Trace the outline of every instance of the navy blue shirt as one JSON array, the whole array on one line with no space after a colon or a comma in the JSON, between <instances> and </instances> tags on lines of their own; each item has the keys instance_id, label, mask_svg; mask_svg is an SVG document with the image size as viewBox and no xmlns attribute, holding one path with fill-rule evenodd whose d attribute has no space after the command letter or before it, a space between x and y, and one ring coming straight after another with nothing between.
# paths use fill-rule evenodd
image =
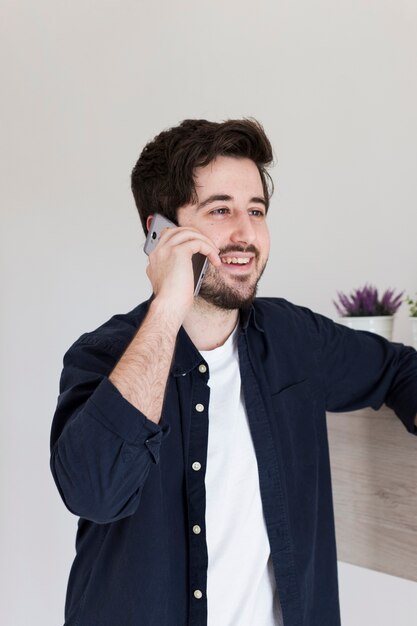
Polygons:
<instances>
[{"instance_id":1,"label":"navy blue shirt","mask_svg":"<svg viewBox=\"0 0 417 626\"><path fill-rule=\"evenodd\" d=\"M66 626L204 626L207 622L207 553L205 523L205 474L207 454L209 407L209 368L182 327L178 335L160 423L155 424L123 398L108 377L145 317L149 300L128 313L115 316L94 331L82 335L66 353L51 436L51 469L62 499L70 511L79 517L75 558L69 580L65 612ZM239 363L247 413L258 465L261 498L285 626L340 626L337 563L326 420L326 411L350 411L366 407L380 408L383 403L393 409L409 433L417 434L413 419L417 412L417 351L367 332L350 330L323 316L279 298L257 298L250 310L241 311L238 341ZM201 526L201 534L191 532L194 524Z\"/></svg>"}]
</instances>

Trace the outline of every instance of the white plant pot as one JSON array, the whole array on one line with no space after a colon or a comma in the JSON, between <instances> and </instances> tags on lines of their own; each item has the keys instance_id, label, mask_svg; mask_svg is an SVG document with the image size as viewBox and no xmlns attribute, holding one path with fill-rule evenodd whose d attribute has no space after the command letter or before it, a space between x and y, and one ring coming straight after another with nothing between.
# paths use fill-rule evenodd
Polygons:
<instances>
[{"instance_id":1,"label":"white plant pot","mask_svg":"<svg viewBox=\"0 0 417 626\"><path fill-rule=\"evenodd\" d=\"M410 317L412 329L412 342L413 346L417 351L417 317L413 316L414 317Z\"/></svg>"},{"instance_id":2,"label":"white plant pot","mask_svg":"<svg viewBox=\"0 0 417 626\"><path fill-rule=\"evenodd\" d=\"M385 316L351 317L345 316L347 317L339 317L337 322L355 330L364 330L375 333L391 341L392 341L394 316Z\"/></svg>"}]
</instances>

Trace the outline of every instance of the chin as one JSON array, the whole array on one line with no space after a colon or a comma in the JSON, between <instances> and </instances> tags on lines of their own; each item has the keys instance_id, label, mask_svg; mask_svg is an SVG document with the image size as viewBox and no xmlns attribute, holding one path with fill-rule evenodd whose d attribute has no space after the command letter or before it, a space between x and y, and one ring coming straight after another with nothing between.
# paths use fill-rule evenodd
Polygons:
<instances>
[{"instance_id":1,"label":"chin","mask_svg":"<svg viewBox=\"0 0 417 626\"><path fill-rule=\"evenodd\" d=\"M233 288L226 285L219 286L217 285L208 285L203 283L198 297L210 304L222 310L234 310L249 307L252 303L256 296L257 290L257 284L244 288Z\"/></svg>"}]
</instances>

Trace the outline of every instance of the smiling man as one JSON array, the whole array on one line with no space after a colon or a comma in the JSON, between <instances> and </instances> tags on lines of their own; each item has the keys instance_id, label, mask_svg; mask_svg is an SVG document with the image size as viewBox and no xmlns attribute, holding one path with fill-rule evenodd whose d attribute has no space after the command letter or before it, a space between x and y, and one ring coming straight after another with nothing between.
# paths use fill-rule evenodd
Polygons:
<instances>
[{"instance_id":1,"label":"smiling man","mask_svg":"<svg viewBox=\"0 0 417 626\"><path fill-rule=\"evenodd\" d=\"M272 184L266 169L272 162L272 149L261 125L253 120L230 120L222 123L188 120L160 134L144 148L132 174L132 188L145 234L155 213L160 213L179 226L165 230L150 257L147 272L153 296L128 313L116 315L93 332L82 334L65 355L59 397L51 434L51 469L67 509L80 517L77 538L77 552L69 580L65 616L65 626L340 626L335 538L325 410L342 412L388 404L412 435L417 407L417 351L367 332L350 330L319 314L281 298L256 298L257 285L267 264L270 244L267 220ZM194 297L193 254L207 255L210 264L198 296Z\"/></svg>"},{"instance_id":2,"label":"smiling man","mask_svg":"<svg viewBox=\"0 0 417 626\"><path fill-rule=\"evenodd\" d=\"M219 254L222 264L219 268L210 265L197 302L203 301L223 310L234 310L236 320L236 310L243 306L250 304L255 296L257 284L265 268L269 251L269 234L266 221L267 201L264 195L261 178L256 164L248 158L238 158L226 156L219 156L207 166L196 168L195 175L196 192L199 199L199 205L190 204L179 209L177 215L178 224L185 227L190 226L195 228L211 239L219 249Z\"/></svg>"}]
</instances>

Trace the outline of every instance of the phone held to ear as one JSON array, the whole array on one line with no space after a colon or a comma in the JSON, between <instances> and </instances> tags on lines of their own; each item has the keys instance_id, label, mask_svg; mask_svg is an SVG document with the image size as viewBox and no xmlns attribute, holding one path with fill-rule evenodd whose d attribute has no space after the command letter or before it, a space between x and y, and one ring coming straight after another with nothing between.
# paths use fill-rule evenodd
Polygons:
<instances>
[{"instance_id":1,"label":"phone held to ear","mask_svg":"<svg viewBox=\"0 0 417 626\"><path fill-rule=\"evenodd\" d=\"M161 235L161 231L165 228L177 228L176 224L159 214L155 213L152 220L144 246L144 252L148 255L154 250L158 243ZM192 262L194 274L194 296L198 295L206 270L208 264L208 260L206 256L200 253L197 253L192 256Z\"/></svg>"}]
</instances>

